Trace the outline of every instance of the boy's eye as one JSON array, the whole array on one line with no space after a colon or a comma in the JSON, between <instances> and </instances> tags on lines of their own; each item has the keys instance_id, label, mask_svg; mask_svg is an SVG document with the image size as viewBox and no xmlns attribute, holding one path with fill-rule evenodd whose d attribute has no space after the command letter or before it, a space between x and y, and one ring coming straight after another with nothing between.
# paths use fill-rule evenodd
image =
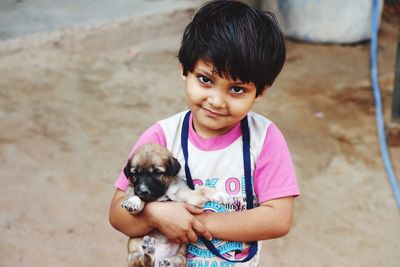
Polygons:
<instances>
[{"instance_id":1,"label":"boy's eye","mask_svg":"<svg viewBox=\"0 0 400 267\"><path fill-rule=\"evenodd\" d=\"M234 94L241 94L245 93L245 90L243 88L239 87L233 87L229 90Z\"/></svg>"},{"instance_id":2,"label":"boy's eye","mask_svg":"<svg viewBox=\"0 0 400 267\"><path fill-rule=\"evenodd\" d=\"M201 83L206 84L210 84L211 82L211 81L208 77L204 76L199 76L198 79Z\"/></svg>"}]
</instances>

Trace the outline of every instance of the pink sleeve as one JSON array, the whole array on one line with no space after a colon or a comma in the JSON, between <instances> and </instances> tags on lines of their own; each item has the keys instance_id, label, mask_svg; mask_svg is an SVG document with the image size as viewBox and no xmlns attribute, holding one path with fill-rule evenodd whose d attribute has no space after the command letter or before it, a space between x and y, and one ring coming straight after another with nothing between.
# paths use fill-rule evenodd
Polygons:
<instances>
[{"instance_id":1,"label":"pink sleeve","mask_svg":"<svg viewBox=\"0 0 400 267\"><path fill-rule=\"evenodd\" d=\"M117 188L123 191L125 191L128 187L129 183L127 178L124 173L123 169L124 168L127 161L141 145L142 145L150 143L154 143L159 144L163 146L166 146L166 139L163 131L161 127L157 122L156 124L146 130L139 138L135 145L129 154L128 158L125 163L122 169L118 178L114 184Z\"/></svg>"},{"instance_id":2,"label":"pink sleeve","mask_svg":"<svg viewBox=\"0 0 400 267\"><path fill-rule=\"evenodd\" d=\"M256 162L254 176L254 184L255 192L258 198L259 203L274 199L290 196L299 196L299 191L296 176L292 162L291 156L285 140L281 132L275 125L271 123L268 128L266 136L262 150Z\"/></svg>"}]
</instances>

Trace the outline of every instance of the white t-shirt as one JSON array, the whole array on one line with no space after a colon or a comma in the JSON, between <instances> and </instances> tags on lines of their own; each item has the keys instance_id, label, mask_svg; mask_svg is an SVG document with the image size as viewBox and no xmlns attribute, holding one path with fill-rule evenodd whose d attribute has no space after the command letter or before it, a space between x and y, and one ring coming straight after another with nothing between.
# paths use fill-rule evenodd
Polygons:
<instances>
[{"instance_id":1,"label":"white t-shirt","mask_svg":"<svg viewBox=\"0 0 400 267\"><path fill-rule=\"evenodd\" d=\"M246 209L246 196L245 191L241 128L239 123L232 129L224 135L213 138L205 139L196 133L192 126L192 117L190 117L188 139L189 168L195 186L208 186L216 189L229 197L229 203L223 203L207 202L203 208L207 212L232 212ZM251 164L253 180L254 206L269 200L289 196L298 196L299 192L296 177L287 145L279 129L269 120L255 113L251 112L247 115L249 124ZM184 117L187 111L184 111L164 120L160 121L144 132L132 150L129 156L131 156L137 148L146 143L158 143L168 148L184 167L185 163L181 145L181 130ZM203 266L213 267L220 266L257 266L259 253L251 260L245 263L233 263L225 261L213 255L201 241L189 245L187 251L188 266L198 267ZM220 240L211 241L215 246L226 258L238 260L245 258L249 249L249 243L231 242ZM128 181L122 170L120 176L115 183L116 187L124 191L128 186ZM184 168L181 169L178 175L185 179Z\"/></svg>"}]
</instances>

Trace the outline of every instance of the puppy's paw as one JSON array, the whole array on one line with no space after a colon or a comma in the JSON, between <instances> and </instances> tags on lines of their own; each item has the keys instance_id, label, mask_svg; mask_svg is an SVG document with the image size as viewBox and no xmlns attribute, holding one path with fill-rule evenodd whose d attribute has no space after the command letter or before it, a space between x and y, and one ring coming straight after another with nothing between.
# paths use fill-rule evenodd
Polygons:
<instances>
[{"instance_id":1,"label":"puppy's paw","mask_svg":"<svg viewBox=\"0 0 400 267\"><path fill-rule=\"evenodd\" d=\"M149 254L154 254L155 250L155 239L151 237L147 236L145 236L144 235L142 244L142 248L144 252L144 253Z\"/></svg>"},{"instance_id":2,"label":"puppy's paw","mask_svg":"<svg viewBox=\"0 0 400 267\"><path fill-rule=\"evenodd\" d=\"M221 192L215 191L210 197L210 201L222 203L229 203L231 199L230 197L225 194L224 194Z\"/></svg>"},{"instance_id":3,"label":"puppy's paw","mask_svg":"<svg viewBox=\"0 0 400 267\"><path fill-rule=\"evenodd\" d=\"M165 258L167 259L160 260L159 263L159 267L172 267L175 266L171 264L173 264L171 259L169 258Z\"/></svg>"},{"instance_id":4,"label":"puppy's paw","mask_svg":"<svg viewBox=\"0 0 400 267\"><path fill-rule=\"evenodd\" d=\"M173 257L171 258L167 258L159 261L159 267L185 267L186 265L187 264L183 262L178 259L178 258Z\"/></svg>"},{"instance_id":5,"label":"puppy's paw","mask_svg":"<svg viewBox=\"0 0 400 267\"><path fill-rule=\"evenodd\" d=\"M231 199L230 197L223 193L216 190L216 189L205 186L206 187L203 187L199 188L199 192L208 200L206 201L210 201L222 203L229 203Z\"/></svg>"},{"instance_id":6,"label":"puppy's paw","mask_svg":"<svg viewBox=\"0 0 400 267\"><path fill-rule=\"evenodd\" d=\"M137 214L142 210L144 206L144 202L138 197L137 196L133 196L125 200L121 203L121 206L126 209L129 213L136 215Z\"/></svg>"}]
</instances>

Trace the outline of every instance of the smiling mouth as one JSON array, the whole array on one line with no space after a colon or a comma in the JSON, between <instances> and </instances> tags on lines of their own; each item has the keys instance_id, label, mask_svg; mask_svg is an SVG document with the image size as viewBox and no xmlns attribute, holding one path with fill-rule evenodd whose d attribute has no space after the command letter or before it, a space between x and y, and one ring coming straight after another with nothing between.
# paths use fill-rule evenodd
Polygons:
<instances>
[{"instance_id":1,"label":"smiling mouth","mask_svg":"<svg viewBox=\"0 0 400 267\"><path fill-rule=\"evenodd\" d=\"M220 117L226 116L227 115L214 111L213 111L207 108L203 107L202 106L202 110L205 111L205 112L207 116L215 118Z\"/></svg>"}]
</instances>

